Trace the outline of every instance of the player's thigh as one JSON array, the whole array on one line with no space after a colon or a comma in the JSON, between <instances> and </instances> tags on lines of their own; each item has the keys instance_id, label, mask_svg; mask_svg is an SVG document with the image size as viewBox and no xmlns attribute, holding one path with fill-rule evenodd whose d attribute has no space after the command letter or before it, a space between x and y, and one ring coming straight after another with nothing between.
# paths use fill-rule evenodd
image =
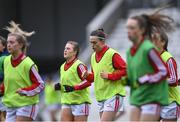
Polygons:
<instances>
[{"instance_id":1,"label":"player's thigh","mask_svg":"<svg viewBox=\"0 0 180 122\"><path fill-rule=\"evenodd\" d=\"M117 112L111 111L103 111L101 118L101 122L110 121L114 121L115 117Z\"/></svg>"},{"instance_id":2,"label":"player's thigh","mask_svg":"<svg viewBox=\"0 0 180 122\"><path fill-rule=\"evenodd\" d=\"M119 119L119 118L125 114L125 111L120 111L122 112L117 112L115 116L115 121Z\"/></svg>"},{"instance_id":3,"label":"player's thigh","mask_svg":"<svg viewBox=\"0 0 180 122\"><path fill-rule=\"evenodd\" d=\"M131 106L130 117L130 121L134 122L135 121L139 121L140 120L141 110L139 107L131 105L133 106Z\"/></svg>"},{"instance_id":4,"label":"player's thigh","mask_svg":"<svg viewBox=\"0 0 180 122\"><path fill-rule=\"evenodd\" d=\"M33 121L33 119L29 117L23 116L16 116L16 122L29 121Z\"/></svg>"},{"instance_id":5,"label":"player's thigh","mask_svg":"<svg viewBox=\"0 0 180 122\"><path fill-rule=\"evenodd\" d=\"M160 118L159 115L151 114L142 114L140 120L141 121L159 121Z\"/></svg>"},{"instance_id":6,"label":"player's thigh","mask_svg":"<svg viewBox=\"0 0 180 122\"><path fill-rule=\"evenodd\" d=\"M74 117L74 121L81 122L86 122L88 118L88 116L86 115L82 115L80 116L76 116Z\"/></svg>"},{"instance_id":7,"label":"player's thigh","mask_svg":"<svg viewBox=\"0 0 180 122\"><path fill-rule=\"evenodd\" d=\"M62 105L61 115L61 119L59 120L64 121L74 121L74 117L72 113L71 106L69 105Z\"/></svg>"}]
</instances>

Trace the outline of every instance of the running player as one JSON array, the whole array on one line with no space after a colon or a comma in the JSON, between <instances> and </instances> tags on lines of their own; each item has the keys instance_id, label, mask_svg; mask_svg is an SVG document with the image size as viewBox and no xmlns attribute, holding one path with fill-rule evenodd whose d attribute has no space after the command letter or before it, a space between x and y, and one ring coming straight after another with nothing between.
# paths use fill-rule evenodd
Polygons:
<instances>
[{"instance_id":1,"label":"running player","mask_svg":"<svg viewBox=\"0 0 180 122\"><path fill-rule=\"evenodd\" d=\"M153 34L153 43L157 46L159 53L161 56L164 62L165 62L168 69L168 77L169 75L167 82L168 80L169 88L168 90L169 94L169 104L168 106L164 106L161 111L161 117L163 121L177 121L178 116L179 118L180 110L180 90L178 86L178 80L177 69L177 65L175 60L173 56L169 53L167 48L168 46L168 37L166 33L164 32L158 32Z\"/></svg>"},{"instance_id":2,"label":"running player","mask_svg":"<svg viewBox=\"0 0 180 122\"><path fill-rule=\"evenodd\" d=\"M123 100L126 93L124 86L121 85L121 77L126 75L126 64L117 51L109 47L105 42L107 35L105 34L103 29L99 29L97 30L93 31L90 36L90 42L94 51L94 52L91 57L91 65L93 74L93 78L95 87L95 93L96 99L98 102L99 109L101 121L114 121L114 120L118 111L123 111Z\"/></svg>"},{"instance_id":3,"label":"running player","mask_svg":"<svg viewBox=\"0 0 180 122\"><path fill-rule=\"evenodd\" d=\"M57 116L56 118L57 113L59 113L61 109L60 100L61 99L60 96L60 91L55 91L54 88L54 82L52 76L50 75L51 76L47 76L46 80L44 81L46 81L44 93L45 99L46 110L47 110L50 116L52 122L53 121L57 121Z\"/></svg>"},{"instance_id":4,"label":"running player","mask_svg":"<svg viewBox=\"0 0 180 122\"><path fill-rule=\"evenodd\" d=\"M87 120L89 113L89 109L91 101L90 100L89 88L86 88L82 90L76 91L75 91L68 86L74 86L81 83L82 81L86 83L86 79L84 77L84 73L87 72L87 67L78 59L79 47L78 43L74 41L68 41L65 47L64 52L64 57L66 60L66 62L65 63L61 65L60 72L61 79L60 80L60 87L58 86L59 84L56 84L55 87L56 90L61 88L61 100L62 108L61 117L61 121L87 121ZM74 91L72 92L71 92L69 91Z\"/></svg>"},{"instance_id":5,"label":"running player","mask_svg":"<svg viewBox=\"0 0 180 122\"><path fill-rule=\"evenodd\" d=\"M133 43L132 47L128 50L127 55L127 75L130 82L130 86L131 90L130 95L130 103L132 106L130 118L131 121L156 121L160 119L160 107L168 104L168 85L166 80L168 72L164 63L155 48L151 41L151 35L154 30L159 30L170 31L173 29L171 25L171 18L168 16L158 13L160 12L156 12L148 15L146 14L130 17L127 22L127 31L129 40Z\"/></svg>"},{"instance_id":6,"label":"running player","mask_svg":"<svg viewBox=\"0 0 180 122\"><path fill-rule=\"evenodd\" d=\"M39 102L39 94L44 88L44 83L38 73L37 68L35 64L31 59L30 57L26 56L25 52L27 47L27 37L31 36L34 32L29 33L24 31L19 28L19 24L14 23L16 22L10 21L10 26L6 28L10 33L8 34L7 43L7 48L10 55L5 58L4 63L4 83L5 89L3 99L3 103L7 108L6 120L7 122L14 121L30 121L35 120L38 111L38 107L37 103Z\"/></svg>"},{"instance_id":7,"label":"running player","mask_svg":"<svg viewBox=\"0 0 180 122\"><path fill-rule=\"evenodd\" d=\"M5 37L4 39L1 35L0 38L0 91L1 89L0 94L0 121L4 121L5 120L6 112L5 113L6 108L2 103L2 98L4 91L3 82L4 76L3 63L6 56L8 55L6 47L6 42Z\"/></svg>"},{"instance_id":8,"label":"running player","mask_svg":"<svg viewBox=\"0 0 180 122\"><path fill-rule=\"evenodd\" d=\"M100 29L93 31L90 36L90 42L94 51L94 52L91 57L91 61L92 73L85 73L87 76L87 81L73 87L77 88L74 90L79 90L84 88L88 86L94 81L96 98L98 102L99 110L101 121L114 121L118 112L122 112L123 110L123 99L125 95L125 90L124 86L121 85L121 77L125 76L126 74L126 64L117 51L116 51L108 46L105 42L107 35L105 34L103 29Z\"/></svg>"}]
</instances>

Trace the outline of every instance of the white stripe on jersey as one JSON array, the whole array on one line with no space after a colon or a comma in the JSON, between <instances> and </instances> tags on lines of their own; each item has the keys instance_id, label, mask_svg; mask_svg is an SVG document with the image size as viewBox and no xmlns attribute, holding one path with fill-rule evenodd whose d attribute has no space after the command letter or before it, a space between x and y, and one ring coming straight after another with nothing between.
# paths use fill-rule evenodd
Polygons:
<instances>
[{"instance_id":1,"label":"white stripe on jersey","mask_svg":"<svg viewBox=\"0 0 180 122\"><path fill-rule=\"evenodd\" d=\"M176 72L173 61L171 60L174 60L170 58L167 62L168 67L169 71L169 76L170 76L168 80L168 82L169 84L176 83L177 79Z\"/></svg>"},{"instance_id":2,"label":"white stripe on jersey","mask_svg":"<svg viewBox=\"0 0 180 122\"><path fill-rule=\"evenodd\" d=\"M32 90L27 91L25 90L21 90L21 93L26 94L26 96L33 96L39 93L43 90L45 85L44 82L37 71L35 67L36 66L32 66L31 70L34 75L39 83L40 83L39 86Z\"/></svg>"}]
</instances>

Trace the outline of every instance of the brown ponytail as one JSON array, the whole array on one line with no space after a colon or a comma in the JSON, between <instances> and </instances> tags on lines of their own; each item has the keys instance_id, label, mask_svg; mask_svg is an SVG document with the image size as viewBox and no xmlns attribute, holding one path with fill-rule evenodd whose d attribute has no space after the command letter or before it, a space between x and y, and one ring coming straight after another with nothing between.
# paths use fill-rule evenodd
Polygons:
<instances>
[{"instance_id":1,"label":"brown ponytail","mask_svg":"<svg viewBox=\"0 0 180 122\"><path fill-rule=\"evenodd\" d=\"M174 26L171 24L175 21L172 18L166 15L160 13L160 10L157 11L152 14L143 14L139 16L134 16L130 18L136 20L137 20L138 23L140 28L143 28L144 30L143 36L149 36L147 37L151 38L151 34L154 32L170 32L174 30Z\"/></svg>"}]
</instances>

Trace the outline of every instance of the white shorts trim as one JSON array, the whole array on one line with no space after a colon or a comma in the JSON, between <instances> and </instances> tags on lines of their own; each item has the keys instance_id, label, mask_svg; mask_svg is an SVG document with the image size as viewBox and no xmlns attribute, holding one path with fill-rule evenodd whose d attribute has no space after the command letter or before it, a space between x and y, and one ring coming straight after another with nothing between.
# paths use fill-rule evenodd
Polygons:
<instances>
[{"instance_id":1,"label":"white shorts trim","mask_svg":"<svg viewBox=\"0 0 180 122\"><path fill-rule=\"evenodd\" d=\"M161 110L161 118L166 119L175 119L180 117L180 106L179 106L174 102L172 103L171 104L167 106L163 106Z\"/></svg>"},{"instance_id":2,"label":"white shorts trim","mask_svg":"<svg viewBox=\"0 0 180 122\"><path fill-rule=\"evenodd\" d=\"M124 109L124 104L123 103L124 97L123 97L119 95L116 95L111 98L104 101L98 102L99 112L108 111L112 111L117 112L125 110Z\"/></svg>"},{"instance_id":3,"label":"white shorts trim","mask_svg":"<svg viewBox=\"0 0 180 122\"><path fill-rule=\"evenodd\" d=\"M161 107L159 104L151 103L153 104L147 104L143 105L139 108L141 108L141 113L143 114L147 114L160 115Z\"/></svg>"},{"instance_id":4,"label":"white shorts trim","mask_svg":"<svg viewBox=\"0 0 180 122\"><path fill-rule=\"evenodd\" d=\"M2 97L0 97L0 111L6 111L7 107L2 103Z\"/></svg>"},{"instance_id":5,"label":"white shorts trim","mask_svg":"<svg viewBox=\"0 0 180 122\"><path fill-rule=\"evenodd\" d=\"M9 122L16 121L16 117L18 116L22 116L29 117L34 120L35 120L38 112L39 108L37 104L35 104L33 105L25 106L17 108L7 108L6 113L7 111L6 116L6 122Z\"/></svg>"},{"instance_id":6,"label":"white shorts trim","mask_svg":"<svg viewBox=\"0 0 180 122\"><path fill-rule=\"evenodd\" d=\"M81 116L85 115L88 116L89 115L90 105L91 104L85 103L77 105L71 105L63 104L62 106L62 110L66 108L70 108L72 112L73 115L76 116Z\"/></svg>"}]
</instances>

